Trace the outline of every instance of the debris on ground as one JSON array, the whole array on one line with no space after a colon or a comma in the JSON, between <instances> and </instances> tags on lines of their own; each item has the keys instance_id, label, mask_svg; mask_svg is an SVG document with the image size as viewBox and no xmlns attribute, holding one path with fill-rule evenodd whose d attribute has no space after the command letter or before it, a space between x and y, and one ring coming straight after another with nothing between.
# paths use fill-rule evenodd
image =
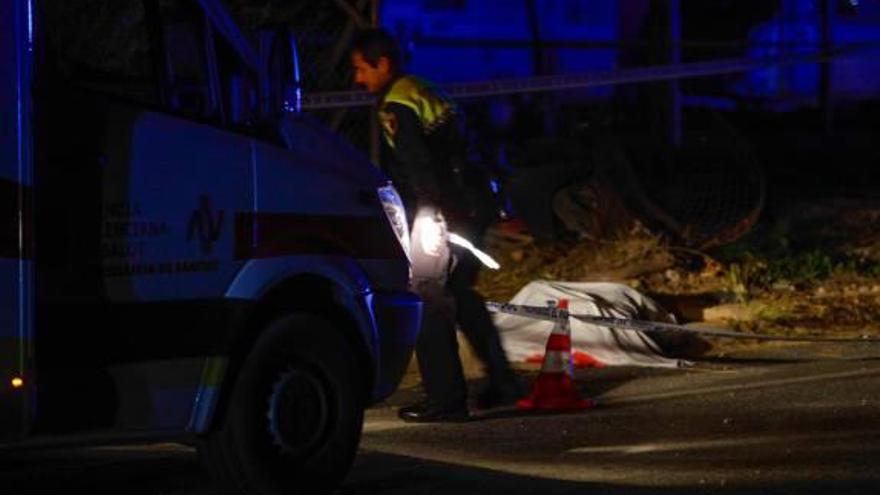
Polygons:
<instances>
[{"instance_id":1,"label":"debris on ground","mask_svg":"<svg viewBox=\"0 0 880 495\"><path fill-rule=\"evenodd\" d=\"M880 319L880 208L879 202L829 199L807 205L794 205L771 213L747 236L736 243L706 252L677 246L634 221L631 228L611 239L586 239L538 245L525 231L501 224L492 229L487 239L489 251L503 265L500 271L483 271L476 287L488 300L507 301L522 287L533 280L610 281L624 283L656 299L684 323L701 322L748 332L793 335L851 336L880 334L877 323ZM693 348L717 354L746 345L768 345L717 340Z\"/></svg>"}]
</instances>

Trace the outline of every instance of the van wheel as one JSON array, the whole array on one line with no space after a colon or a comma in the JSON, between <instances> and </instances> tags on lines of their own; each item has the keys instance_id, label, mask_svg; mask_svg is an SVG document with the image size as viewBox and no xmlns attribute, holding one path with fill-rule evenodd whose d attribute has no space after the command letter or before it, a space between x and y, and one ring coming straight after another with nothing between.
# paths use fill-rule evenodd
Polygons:
<instances>
[{"instance_id":1,"label":"van wheel","mask_svg":"<svg viewBox=\"0 0 880 495\"><path fill-rule=\"evenodd\" d=\"M274 321L260 337L246 359L235 384L222 427L209 435L199 446L200 455L221 493L259 495L330 492L344 477L352 464L359 443L364 414L363 383L355 354L348 342L325 320L309 314L294 314Z\"/></svg>"}]
</instances>

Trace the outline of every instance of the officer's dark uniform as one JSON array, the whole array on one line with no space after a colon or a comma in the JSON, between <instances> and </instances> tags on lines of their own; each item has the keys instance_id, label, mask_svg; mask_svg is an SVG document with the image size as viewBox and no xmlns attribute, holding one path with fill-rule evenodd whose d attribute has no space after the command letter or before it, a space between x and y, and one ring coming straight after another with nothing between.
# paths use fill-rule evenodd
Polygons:
<instances>
[{"instance_id":1,"label":"officer's dark uniform","mask_svg":"<svg viewBox=\"0 0 880 495\"><path fill-rule=\"evenodd\" d=\"M412 76L402 76L392 81L381 98L378 113L386 140L393 151L394 160L385 168L400 193L410 216L425 207L439 209L447 220L450 230L480 245L484 233L494 216L494 203L485 177L478 168L467 163L465 139L462 130L463 118L456 104L428 82ZM453 267L440 291L415 285L414 289L425 301L424 319L416 351L424 386L429 402L438 410L460 410L465 408L466 390L455 334L456 321L480 358L487 365L491 390L518 390L518 385L504 354L495 328L481 296L472 289L480 267L478 261L467 252L453 248Z\"/></svg>"}]
</instances>

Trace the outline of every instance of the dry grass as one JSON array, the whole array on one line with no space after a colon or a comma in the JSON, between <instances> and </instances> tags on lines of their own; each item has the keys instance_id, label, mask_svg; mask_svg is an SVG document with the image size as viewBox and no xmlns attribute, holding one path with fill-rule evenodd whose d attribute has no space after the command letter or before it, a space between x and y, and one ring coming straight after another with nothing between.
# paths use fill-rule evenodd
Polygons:
<instances>
[{"instance_id":1,"label":"dry grass","mask_svg":"<svg viewBox=\"0 0 880 495\"><path fill-rule=\"evenodd\" d=\"M528 236L506 234L499 229L492 230L488 238L489 250L503 266L499 271L483 270L476 288L490 300L507 301L527 283L537 279L575 281L613 281L627 284L642 291L657 294L696 294L724 290L727 286L725 266L706 254L688 249L672 246L662 237L650 232L638 223L634 223L625 233L609 240L583 239L573 242L541 246L534 244Z\"/></svg>"},{"instance_id":2,"label":"dry grass","mask_svg":"<svg viewBox=\"0 0 880 495\"><path fill-rule=\"evenodd\" d=\"M570 243L561 243L544 246L536 245L529 237L506 234L498 229L491 231L488 238L489 251L502 264L502 269L497 271L484 270L478 282L477 289L490 300L508 300L527 283L537 279L580 281L610 280L638 285L639 276L669 269L677 264L675 258L662 239L636 224L627 234L611 241L584 239Z\"/></svg>"},{"instance_id":3,"label":"dry grass","mask_svg":"<svg viewBox=\"0 0 880 495\"><path fill-rule=\"evenodd\" d=\"M828 276L803 283L783 283L745 288L735 263L723 263L704 253L672 246L663 238L650 232L637 223L624 234L610 240L582 239L576 242L538 246L526 235L507 233L501 228L492 229L488 237L488 250L503 265L499 271L483 270L476 287L488 300L507 301L528 283L537 279L578 281L614 281L626 284L656 298L681 317L683 306L676 303L705 294L723 294L740 299L745 289L748 300L767 308L748 320L709 322L714 326L724 326L741 331L782 335L816 335L837 336L880 335L880 277L873 274L833 271ZM732 350L772 344L755 341L712 341L712 354L722 354ZM857 242L859 250L878 249L880 242ZM698 308L684 320L700 320L692 316L702 314L702 308ZM719 304L709 298L701 305Z\"/></svg>"}]
</instances>

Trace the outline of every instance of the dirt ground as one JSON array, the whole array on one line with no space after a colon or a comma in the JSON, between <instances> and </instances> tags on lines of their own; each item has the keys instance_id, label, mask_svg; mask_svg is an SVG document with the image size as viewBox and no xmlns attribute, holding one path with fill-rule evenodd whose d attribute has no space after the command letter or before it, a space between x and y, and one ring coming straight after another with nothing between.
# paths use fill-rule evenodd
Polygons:
<instances>
[{"instance_id":1,"label":"dirt ground","mask_svg":"<svg viewBox=\"0 0 880 495\"><path fill-rule=\"evenodd\" d=\"M853 336L880 335L880 238L880 200L829 198L784 204L764 211L760 221L751 232L733 244L705 252L675 245L636 222L616 239L586 239L538 246L521 226L500 223L489 232L488 249L503 266L499 271L483 270L477 288L490 300L507 301L530 280L615 281L629 285L656 299L682 322L779 335ZM714 355L768 343L719 339L696 341L684 338L673 352L683 357Z\"/></svg>"}]
</instances>

